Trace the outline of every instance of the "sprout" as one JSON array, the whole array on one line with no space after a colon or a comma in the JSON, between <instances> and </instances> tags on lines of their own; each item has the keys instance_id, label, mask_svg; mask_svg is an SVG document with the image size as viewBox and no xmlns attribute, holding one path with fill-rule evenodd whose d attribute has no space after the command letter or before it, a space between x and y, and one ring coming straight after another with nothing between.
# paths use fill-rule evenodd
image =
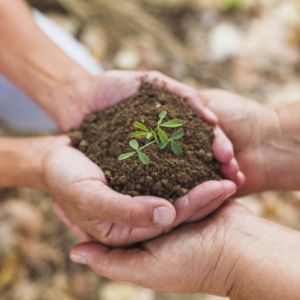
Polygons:
<instances>
[{"instance_id":1,"label":"sprout","mask_svg":"<svg viewBox=\"0 0 300 300\"><path fill-rule=\"evenodd\" d=\"M139 159L144 165L148 165L150 161L149 156L145 154L143 150L152 144L157 144L160 150L165 149L170 143L170 147L173 154L178 155L182 154L182 148L176 141L180 140L184 135L183 130L178 130L174 131L170 137L168 135L163 128L178 128L183 126L183 121L179 119L174 119L164 122L167 115L167 111L163 111L159 113L159 119L157 125L155 129L150 129L144 124L140 122L134 122L133 126L139 130L131 133L132 138L141 137L145 137L148 142L144 146L140 147L139 142L135 139L129 140L129 146L135 151L123 153L119 155L118 160L125 160L135 155L137 155Z\"/></svg>"}]
</instances>

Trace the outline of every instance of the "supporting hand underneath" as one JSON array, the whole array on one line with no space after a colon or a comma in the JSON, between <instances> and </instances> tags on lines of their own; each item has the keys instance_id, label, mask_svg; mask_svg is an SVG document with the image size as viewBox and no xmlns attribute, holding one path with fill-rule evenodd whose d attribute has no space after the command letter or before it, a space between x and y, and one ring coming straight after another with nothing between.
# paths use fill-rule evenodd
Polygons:
<instances>
[{"instance_id":1,"label":"supporting hand underneath","mask_svg":"<svg viewBox=\"0 0 300 300\"><path fill-rule=\"evenodd\" d=\"M246 299L250 300L263 299L298 299L300 291L300 272L299 264L300 234L295 231L270 222L255 216L234 202L230 202L208 218L198 223L183 226L164 236L142 244L138 247L122 249L110 249L98 243L90 242L75 246L71 253L71 259L76 262L86 264L94 270L99 275L115 280L125 281L156 290L182 293L203 292L224 296L228 296L232 299Z\"/></svg>"}]
</instances>

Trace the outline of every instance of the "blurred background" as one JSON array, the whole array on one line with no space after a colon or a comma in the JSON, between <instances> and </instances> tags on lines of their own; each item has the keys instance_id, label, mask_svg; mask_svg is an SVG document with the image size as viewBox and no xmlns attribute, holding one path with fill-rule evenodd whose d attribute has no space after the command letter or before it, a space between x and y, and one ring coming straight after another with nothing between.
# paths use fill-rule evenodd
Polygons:
<instances>
[{"instance_id":1,"label":"blurred background","mask_svg":"<svg viewBox=\"0 0 300 300\"><path fill-rule=\"evenodd\" d=\"M198 88L209 87L219 87L242 94L261 102L278 105L300 100L300 0L126 0L30 0L30 4L42 12L65 30L82 42L91 52L94 58L106 69L156 69ZM52 212L50 199L45 193L29 189L0 189L0 298L4 300L141 300L204 300L224 299L205 295L179 295L158 293L137 287L99 278L85 268L71 263L68 258L68 250L74 242L73 238ZM239 200L244 205L251 209L254 213L300 230L300 192L266 192L261 194L252 195ZM0 135L17 135L19 134L0 125Z\"/></svg>"}]
</instances>

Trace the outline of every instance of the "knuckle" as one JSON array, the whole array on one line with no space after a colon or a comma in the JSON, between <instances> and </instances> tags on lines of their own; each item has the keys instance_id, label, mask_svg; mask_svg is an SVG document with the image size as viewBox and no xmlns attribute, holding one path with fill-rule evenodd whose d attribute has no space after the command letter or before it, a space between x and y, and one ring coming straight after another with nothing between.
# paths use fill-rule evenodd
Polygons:
<instances>
[{"instance_id":1,"label":"knuckle","mask_svg":"<svg viewBox=\"0 0 300 300\"><path fill-rule=\"evenodd\" d=\"M127 230L127 228L115 226L113 224L113 227L101 238L101 242L106 245L112 247L116 247L125 246L129 244L130 233L131 231L129 227Z\"/></svg>"},{"instance_id":2,"label":"knuckle","mask_svg":"<svg viewBox=\"0 0 300 300\"><path fill-rule=\"evenodd\" d=\"M124 214L124 222L128 225L126 226L133 227L137 225L137 215L136 211L132 208L130 208L127 213Z\"/></svg>"},{"instance_id":3,"label":"knuckle","mask_svg":"<svg viewBox=\"0 0 300 300\"><path fill-rule=\"evenodd\" d=\"M124 214L124 209L123 212L123 222L128 226L132 227L143 226L147 225L149 216L149 212L148 211L149 208L146 204L146 206L139 202L134 202L134 201L129 205L128 205Z\"/></svg>"},{"instance_id":4,"label":"knuckle","mask_svg":"<svg viewBox=\"0 0 300 300\"><path fill-rule=\"evenodd\" d=\"M113 247L115 246L119 246L118 240L116 240L116 238L111 234L103 236L102 236L100 240L101 242L102 243L107 246ZM122 246L121 242L120 243Z\"/></svg>"}]
</instances>

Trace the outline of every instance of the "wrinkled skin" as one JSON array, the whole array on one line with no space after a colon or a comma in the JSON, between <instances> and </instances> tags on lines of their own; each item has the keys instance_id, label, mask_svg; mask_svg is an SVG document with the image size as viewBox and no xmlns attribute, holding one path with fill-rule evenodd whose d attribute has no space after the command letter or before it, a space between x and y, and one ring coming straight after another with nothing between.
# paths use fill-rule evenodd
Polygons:
<instances>
[{"instance_id":1,"label":"wrinkled skin","mask_svg":"<svg viewBox=\"0 0 300 300\"><path fill-rule=\"evenodd\" d=\"M299 260L300 238L299 232L271 222L254 215L244 208L233 201L228 202L207 218L197 223L184 225L165 235L132 248L113 249L96 242L84 243L74 246L69 257L75 262L87 265L99 275L115 280L125 281L156 290L171 292L191 293L196 292L202 292L229 297L234 300L245 299L253 300L262 299L298 299L300 278L299 273Z\"/></svg>"},{"instance_id":2,"label":"wrinkled skin","mask_svg":"<svg viewBox=\"0 0 300 300\"><path fill-rule=\"evenodd\" d=\"M127 281L144 287L167 292L188 293L201 291L226 296L230 289L233 279L230 275L234 262L243 254L244 248L240 247L239 235L237 235L240 225L248 220L248 212L243 208L233 202L229 203L208 218L200 222L183 226L168 234L151 241L143 243L140 247L125 249L109 249L99 243L93 242L84 243L73 248L71 254L71 258L89 266L99 275L118 281Z\"/></svg>"},{"instance_id":3,"label":"wrinkled skin","mask_svg":"<svg viewBox=\"0 0 300 300\"><path fill-rule=\"evenodd\" d=\"M238 194L247 194L264 190L270 188L277 188L272 183L276 174L275 170L276 160L271 160L272 155L272 145L277 144L285 144L278 139L278 131L280 131L280 125L278 111L274 108L262 105L240 96L226 91L215 89L199 91L200 101L202 104L210 109L218 116L220 126L232 142L234 146L235 156L242 171L245 175L247 179L246 183ZM224 173L231 172L225 165Z\"/></svg>"}]
</instances>

